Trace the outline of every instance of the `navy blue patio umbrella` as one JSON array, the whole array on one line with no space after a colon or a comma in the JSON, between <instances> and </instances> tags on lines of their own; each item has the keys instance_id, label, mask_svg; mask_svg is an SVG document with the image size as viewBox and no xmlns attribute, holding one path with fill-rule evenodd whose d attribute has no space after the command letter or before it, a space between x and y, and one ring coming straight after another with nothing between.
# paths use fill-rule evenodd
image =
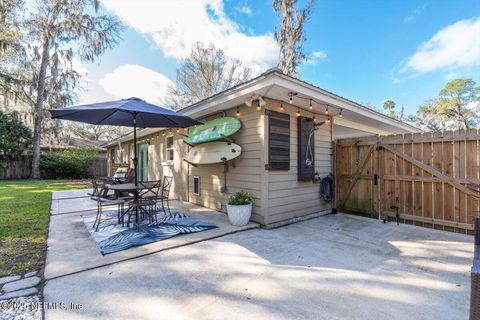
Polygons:
<instances>
[{"instance_id":1,"label":"navy blue patio umbrella","mask_svg":"<svg viewBox=\"0 0 480 320\"><path fill-rule=\"evenodd\" d=\"M133 127L134 141L134 157L133 161L134 165L135 185L137 185L137 168L136 131L137 127L144 128L184 128L199 124L200 122L171 110L148 103L138 98L132 97L133 98L69 107L49 110L53 119L60 119L80 122L98 125L108 125Z\"/></svg>"}]
</instances>

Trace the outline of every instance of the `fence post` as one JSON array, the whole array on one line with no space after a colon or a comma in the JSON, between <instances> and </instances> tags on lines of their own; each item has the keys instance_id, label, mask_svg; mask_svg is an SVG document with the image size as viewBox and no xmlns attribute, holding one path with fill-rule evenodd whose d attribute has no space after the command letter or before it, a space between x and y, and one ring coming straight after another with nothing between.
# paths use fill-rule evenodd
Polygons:
<instances>
[{"instance_id":1,"label":"fence post","mask_svg":"<svg viewBox=\"0 0 480 320\"><path fill-rule=\"evenodd\" d=\"M470 311L470 320L480 320L480 214L477 214L475 222L475 233L474 256L473 265L471 271L471 288Z\"/></svg>"}]
</instances>

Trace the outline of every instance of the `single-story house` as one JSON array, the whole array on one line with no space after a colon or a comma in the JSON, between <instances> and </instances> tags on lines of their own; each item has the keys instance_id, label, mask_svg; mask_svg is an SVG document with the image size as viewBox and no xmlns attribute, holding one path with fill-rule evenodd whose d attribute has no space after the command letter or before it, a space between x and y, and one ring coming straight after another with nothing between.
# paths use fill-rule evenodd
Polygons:
<instances>
[{"instance_id":1,"label":"single-story house","mask_svg":"<svg viewBox=\"0 0 480 320\"><path fill-rule=\"evenodd\" d=\"M241 190L250 191L254 198L252 220L266 227L275 227L295 221L331 212L332 204L321 199L318 179L333 173L332 146L333 139L361 136L421 132L421 130L330 92L295 78L287 76L274 67L257 77L187 107L178 112L203 122L224 116L238 117L243 127L230 138L243 149L240 155L226 167L223 163L194 166L184 160L191 147L182 141L189 132L184 129L144 129L138 132L139 177L144 180L154 180L166 175L175 177L171 197L221 211L225 211L229 195ZM119 166L130 165L133 154L133 136L129 135L107 144L110 171ZM323 124L313 133L314 159L312 168L306 168L303 163L306 139L314 122Z\"/></svg>"}]
</instances>

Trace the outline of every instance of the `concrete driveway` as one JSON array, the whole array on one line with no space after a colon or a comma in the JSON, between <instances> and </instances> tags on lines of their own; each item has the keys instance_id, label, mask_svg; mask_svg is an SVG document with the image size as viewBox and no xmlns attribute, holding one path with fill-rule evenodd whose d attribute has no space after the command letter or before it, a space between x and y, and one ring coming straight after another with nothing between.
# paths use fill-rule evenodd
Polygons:
<instances>
[{"instance_id":1,"label":"concrete driveway","mask_svg":"<svg viewBox=\"0 0 480 320\"><path fill-rule=\"evenodd\" d=\"M272 230L253 229L148 255L47 280L44 292L46 302L66 303L66 308L46 310L46 319L331 319L467 319L469 307L469 271L472 259L473 237L407 225L383 224L377 220L342 214L325 216ZM75 304L77 310L70 310L71 303Z\"/></svg>"}]
</instances>

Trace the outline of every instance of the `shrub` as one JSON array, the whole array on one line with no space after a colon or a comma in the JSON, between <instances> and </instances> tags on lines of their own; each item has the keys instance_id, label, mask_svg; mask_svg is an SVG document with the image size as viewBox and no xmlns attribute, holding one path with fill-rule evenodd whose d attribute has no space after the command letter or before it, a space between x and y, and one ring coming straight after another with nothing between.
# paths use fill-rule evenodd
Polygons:
<instances>
[{"instance_id":1,"label":"shrub","mask_svg":"<svg viewBox=\"0 0 480 320\"><path fill-rule=\"evenodd\" d=\"M253 200L252 196L250 192L240 191L230 197L228 204L231 205L244 205L253 204Z\"/></svg>"},{"instance_id":2,"label":"shrub","mask_svg":"<svg viewBox=\"0 0 480 320\"><path fill-rule=\"evenodd\" d=\"M31 130L27 127L11 113L5 113L0 111L0 172L4 169L8 159L11 159L20 154L30 145L32 138Z\"/></svg>"},{"instance_id":3,"label":"shrub","mask_svg":"<svg viewBox=\"0 0 480 320\"><path fill-rule=\"evenodd\" d=\"M72 148L48 154L42 155L40 161L40 167L43 178L68 179L76 179L89 177L89 169L96 154L96 149L91 147L78 147L76 148Z\"/></svg>"}]
</instances>

